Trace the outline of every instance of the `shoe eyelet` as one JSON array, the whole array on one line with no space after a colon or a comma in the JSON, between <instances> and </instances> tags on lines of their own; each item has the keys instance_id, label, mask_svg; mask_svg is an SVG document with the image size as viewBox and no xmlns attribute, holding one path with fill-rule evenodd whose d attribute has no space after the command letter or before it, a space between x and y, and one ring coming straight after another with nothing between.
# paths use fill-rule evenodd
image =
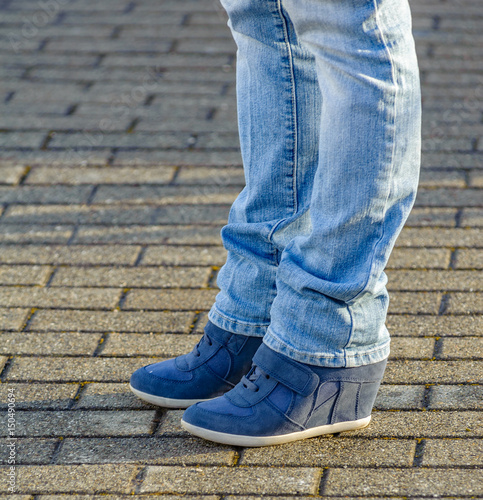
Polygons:
<instances>
[{"instance_id":1,"label":"shoe eyelet","mask_svg":"<svg viewBox=\"0 0 483 500\"><path fill-rule=\"evenodd\" d=\"M269 380L270 378L271 377L267 374L268 375L265 375L266 380Z\"/></svg>"}]
</instances>

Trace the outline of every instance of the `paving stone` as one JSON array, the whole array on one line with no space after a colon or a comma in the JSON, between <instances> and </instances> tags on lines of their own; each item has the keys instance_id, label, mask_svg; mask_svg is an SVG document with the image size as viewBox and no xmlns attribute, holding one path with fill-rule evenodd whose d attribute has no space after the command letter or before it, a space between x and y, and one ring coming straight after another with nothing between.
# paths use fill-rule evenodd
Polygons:
<instances>
[{"instance_id":1,"label":"paving stone","mask_svg":"<svg viewBox=\"0 0 483 500\"><path fill-rule=\"evenodd\" d=\"M135 8L140 12L147 11L151 13L159 11L180 11L190 13L195 12L204 12L206 11L211 12L215 15L224 19L224 15L219 6L208 1L204 2L199 1L182 3L170 0L166 0L162 5L154 3L152 4L140 4ZM208 29L207 36L215 36L213 35L208 35L209 31L217 28L211 24L209 27L205 26L204 29ZM223 24L222 29L223 33L228 34L229 32L226 26ZM188 28L196 31L196 27L190 26ZM181 29L186 28L186 26L182 26L178 28ZM130 28L139 30L139 28L131 27Z\"/></svg>"},{"instance_id":2,"label":"paving stone","mask_svg":"<svg viewBox=\"0 0 483 500\"><path fill-rule=\"evenodd\" d=\"M381 385L378 392L374 407L377 410L399 410L422 409L424 405L424 401L425 387L422 385Z\"/></svg>"},{"instance_id":3,"label":"paving stone","mask_svg":"<svg viewBox=\"0 0 483 500\"><path fill-rule=\"evenodd\" d=\"M71 357L67 358L55 357L16 357L9 368L6 378L7 382L24 381L55 382L61 383L72 382L124 382L129 381L131 374L140 367L163 360L163 358L80 358Z\"/></svg>"},{"instance_id":4,"label":"paving stone","mask_svg":"<svg viewBox=\"0 0 483 500\"><path fill-rule=\"evenodd\" d=\"M465 209L462 214L461 225L464 227L483 227L483 209ZM483 191L480 189L480 197L483 198ZM480 204L483 204L483 202L480 201Z\"/></svg>"},{"instance_id":5,"label":"paving stone","mask_svg":"<svg viewBox=\"0 0 483 500\"><path fill-rule=\"evenodd\" d=\"M454 469L435 470L399 469L369 469L330 469L324 493L328 495L338 495L342 490L347 495L377 495L383 493L390 496L398 495L407 497L424 496L440 496L444 495L457 496L472 496L481 495L483 491L483 479L481 471Z\"/></svg>"},{"instance_id":6,"label":"paving stone","mask_svg":"<svg viewBox=\"0 0 483 500\"><path fill-rule=\"evenodd\" d=\"M18 308L10 309L0 308L0 330L21 330L23 327L27 319L31 309L24 309Z\"/></svg>"},{"instance_id":7,"label":"paving stone","mask_svg":"<svg viewBox=\"0 0 483 500\"><path fill-rule=\"evenodd\" d=\"M246 495L241 496L237 495L231 495L224 497L227 500L257 500L261 498L264 500L291 500L295 497L291 496L267 496L263 495L263 497ZM385 497L351 497L351 499L356 500L385 500ZM309 500L311 498L315 498L312 496L297 496L297 499ZM392 500L406 500L403 498L391 497Z\"/></svg>"},{"instance_id":8,"label":"paving stone","mask_svg":"<svg viewBox=\"0 0 483 500\"><path fill-rule=\"evenodd\" d=\"M451 290L464 291L470 291L483 290L483 272L473 271L436 271L432 270L426 271L409 271L396 270L387 272L389 280L388 285L389 290L424 291L434 291L438 290L447 291Z\"/></svg>"},{"instance_id":9,"label":"paving stone","mask_svg":"<svg viewBox=\"0 0 483 500\"><path fill-rule=\"evenodd\" d=\"M100 493L105 492L116 493L130 493L132 486L132 482L138 471L138 467L132 465L108 464L85 465L54 465L20 466L17 470L17 492L22 493L42 494L49 493L70 493L74 491L79 494ZM2 476L9 471L8 467L4 466L0 468ZM5 481L1 487L0 492L7 492Z\"/></svg>"},{"instance_id":10,"label":"paving stone","mask_svg":"<svg viewBox=\"0 0 483 500\"><path fill-rule=\"evenodd\" d=\"M118 302L121 295L121 291L117 289L101 288L44 288L21 286L15 287L6 287L0 290L0 306L5 307L19 307L26 306L38 308L61 308L84 309L113 309Z\"/></svg>"},{"instance_id":11,"label":"paving stone","mask_svg":"<svg viewBox=\"0 0 483 500\"><path fill-rule=\"evenodd\" d=\"M220 69L231 64L231 57L226 55L174 54L163 54L159 55L155 54L138 55L134 58L126 55L107 54L103 60L101 66L105 68L109 68L120 67L125 69L132 66L153 67L161 67L169 69L174 68L184 68L189 67L193 69L198 68L204 69L211 68Z\"/></svg>"},{"instance_id":12,"label":"paving stone","mask_svg":"<svg viewBox=\"0 0 483 500\"><path fill-rule=\"evenodd\" d=\"M79 167L74 169L49 167L36 167L30 172L26 180L26 184L72 184L76 185L83 184L151 184L167 183L172 179L175 169L171 167L134 168L128 167L103 167L99 168L89 167Z\"/></svg>"},{"instance_id":13,"label":"paving stone","mask_svg":"<svg viewBox=\"0 0 483 500\"><path fill-rule=\"evenodd\" d=\"M27 148L40 148L45 137L45 134L42 132L2 132L0 135L0 147L7 149L12 148L18 147Z\"/></svg>"},{"instance_id":14,"label":"paving stone","mask_svg":"<svg viewBox=\"0 0 483 500\"><path fill-rule=\"evenodd\" d=\"M3 116L29 114L30 116L43 115L65 115L69 108L69 103L64 102L52 103L45 103L37 102L27 106L23 102L16 103L0 104L0 114ZM22 136L18 132L14 132L15 136L5 136L2 141L3 145L9 144L10 149L21 148L25 147L22 141ZM46 135L45 133L35 132L27 136L23 135L27 139L28 137L29 148L34 148L38 149ZM4 59L0 58L1 63ZM25 58L22 59L27 62Z\"/></svg>"},{"instance_id":15,"label":"paving stone","mask_svg":"<svg viewBox=\"0 0 483 500\"><path fill-rule=\"evenodd\" d=\"M163 334L142 334L130 333L124 334L110 333L101 352L101 356L137 356L141 355L152 356L157 356L169 358L178 356L190 352L201 337L195 335Z\"/></svg>"},{"instance_id":16,"label":"paving stone","mask_svg":"<svg viewBox=\"0 0 483 500\"><path fill-rule=\"evenodd\" d=\"M126 41L119 39L105 39L93 37L92 38L79 40L73 39L63 39L61 45L54 40L50 40L42 50L47 53L52 52L59 52L92 53L107 52L111 54L136 52L139 53L146 52L167 53L172 45L169 41L165 40L140 39L134 39Z\"/></svg>"},{"instance_id":17,"label":"paving stone","mask_svg":"<svg viewBox=\"0 0 483 500\"><path fill-rule=\"evenodd\" d=\"M57 443L57 439L41 439L21 438L14 441L7 438L0 438L0 465L7 465L10 457L10 450L14 451L15 463L18 464L49 464L53 455Z\"/></svg>"},{"instance_id":18,"label":"paving stone","mask_svg":"<svg viewBox=\"0 0 483 500\"><path fill-rule=\"evenodd\" d=\"M152 245L147 248L139 265L154 265L158 266L175 265L207 265L222 266L226 260L226 250L220 246L201 247L195 246L185 246L181 245L171 246L166 245L160 246L156 246Z\"/></svg>"},{"instance_id":19,"label":"paving stone","mask_svg":"<svg viewBox=\"0 0 483 500\"><path fill-rule=\"evenodd\" d=\"M65 116L48 116L42 115L38 116L20 115L12 117L0 117L0 127L10 130L47 130L64 131L82 130L86 132L93 132L107 130L114 132L124 132L129 128L132 121L129 117L123 117L116 120L107 120L94 116L78 116L74 114ZM25 182L29 183L28 176ZM51 164L48 168L54 168Z\"/></svg>"},{"instance_id":20,"label":"paving stone","mask_svg":"<svg viewBox=\"0 0 483 500\"><path fill-rule=\"evenodd\" d=\"M432 336L436 337L453 336L459 336L463 337L468 336L483 335L483 316L436 316L414 315L389 315L387 318L387 326L390 332L396 335L413 336Z\"/></svg>"},{"instance_id":21,"label":"paving stone","mask_svg":"<svg viewBox=\"0 0 483 500\"><path fill-rule=\"evenodd\" d=\"M446 338L442 340L442 347L439 353L439 359L470 359L483 358L483 339L480 337L468 337L464 338Z\"/></svg>"},{"instance_id":22,"label":"paving stone","mask_svg":"<svg viewBox=\"0 0 483 500\"><path fill-rule=\"evenodd\" d=\"M456 222L457 210L452 208L419 208L417 204L415 208L411 212L406 223L406 227L428 227L435 226L456 227ZM427 205L423 202L420 202L422 206Z\"/></svg>"},{"instance_id":23,"label":"paving stone","mask_svg":"<svg viewBox=\"0 0 483 500\"><path fill-rule=\"evenodd\" d=\"M172 465L196 465L229 466L234 462L235 454L233 450L227 446L220 445L196 438L161 438L152 437L148 438L112 438L108 439L78 438L66 438L56 462L61 464L84 463L136 463Z\"/></svg>"},{"instance_id":24,"label":"paving stone","mask_svg":"<svg viewBox=\"0 0 483 500\"><path fill-rule=\"evenodd\" d=\"M205 40L188 39L186 40L181 40L176 50L181 53L192 53L215 54L231 54L236 51L236 47L232 39L228 41L223 39L221 40L213 39L205 41Z\"/></svg>"},{"instance_id":25,"label":"paving stone","mask_svg":"<svg viewBox=\"0 0 483 500\"><path fill-rule=\"evenodd\" d=\"M120 82L113 84L102 82L95 83L84 97L84 102L92 103L97 102L104 104L113 103L132 102L142 105L147 98L154 99L155 106L160 103L159 98L167 95L178 98L184 96L192 99L197 95L201 97L218 97L222 94L226 94L224 83L216 81L202 82L197 79L190 81L166 81L161 74L147 70L140 82L126 81L124 85ZM136 125L130 128L130 132L144 131L149 133L161 131L180 132L196 132L186 124L176 127L177 114L173 113L173 119L171 127L166 121L158 121L157 126L140 128ZM159 123L165 123L167 127L159 127ZM159 38L153 42L150 39L149 43L159 43ZM206 132L206 129L201 129L201 132ZM140 112L145 116L144 110Z\"/></svg>"},{"instance_id":26,"label":"paving stone","mask_svg":"<svg viewBox=\"0 0 483 500\"><path fill-rule=\"evenodd\" d=\"M320 471L313 468L295 468L291 467L277 468L237 468L215 467L190 467L182 468L170 466L149 466L140 489L140 493L173 493L186 494L237 493L242 491L246 494L317 494L320 478Z\"/></svg>"},{"instance_id":27,"label":"paving stone","mask_svg":"<svg viewBox=\"0 0 483 500\"><path fill-rule=\"evenodd\" d=\"M483 409L483 385L439 385L430 387L428 409L456 410L458 409L475 410L479 410Z\"/></svg>"},{"instance_id":28,"label":"paving stone","mask_svg":"<svg viewBox=\"0 0 483 500\"><path fill-rule=\"evenodd\" d=\"M207 267L150 268L127 268L99 267L85 268L65 267L58 270L52 281L51 286L97 286L120 287L140 287L144 288L151 287L167 288L178 287L199 287L206 286L211 270Z\"/></svg>"},{"instance_id":29,"label":"paving stone","mask_svg":"<svg viewBox=\"0 0 483 500\"><path fill-rule=\"evenodd\" d=\"M93 199L93 203L126 204L152 204L157 206L189 204L193 205L206 204L232 204L238 195L241 189L235 186L223 187L204 185L183 185L177 186L173 185L167 186L142 185L138 186L120 185L116 186L106 185L100 185Z\"/></svg>"},{"instance_id":30,"label":"paving stone","mask_svg":"<svg viewBox=\"0 0 483 500\"><path fill-rule=\"evenodd\" d=\"M181 420L184 410L167 410L163 417L158 429L157 434L163 436L163 435L186 436L190 436L190 434L181 427Z\"/></svg>"},{"instance_id":31,"label":"paving stone","mask_svg":"<svg viewBox=\"0 0 483 500\"><path fill-rule=\"evenodd\" d=\"M140 120L135 127L135 131L150 131L171 132L176 130L185 131L189 131L194 134L198 134L204 132L229 132L236 133L238 129L236 121L231 122L200 119L185 119L159 120L146 117ZM174 82L169 85L173 87L173 93L176 88L180 93L182 89L179 83ZM209 84L206 90L210 89L215 90L213 85ZM200 93L201 91L199 87L195 87L194 91ZM185 85L187 88L189 85Z\"/></svg>"},{"instance_id":32,"label":"paving stone","mask_svg":"<svg viewBox=\"0 0 483 500\"><path fill-rule=\"evenodd\" d=\"M13 493L10 493L3 495L0 492L0 500L33 500L34 497L31 495L17 495Z\"/></svg>"},{"instance_id":33,"label":"paving stone","mask_svg":"<svg viewBox=\"0 0 483 500\"><path fill-rule=\"evenodd\" d=\"M457 228L453 229L443 228L404 228L400 236L397 241L397 245L401 247L445 247L449 248L458 247L468 247L483 246L483 231L476 229L461 229Z\"/></svg>"},{"instance_id":34,"label":"paving stone","mask_svg":"<svg viewBox=\"0 0 483 500\"><path fill-rule=\"evenodd\" d=\"M119 117L139 120L145 118L163 120L170 120L174 115L177 119L194 120L192 119L206 120L209 115L213 114L213 108L222 104L226 101L226 97L208 96L173 96L168 100L156 95L149 106L143 106L147 96L142 88L140 97L130 92L120 93L110 102L88 103L90 102L80 103L75 112L75 117L95 117L104 123L115 120ZM138 157L132 166L145 164L147 166L166 165L167 158L161 163L154 161L148 161L148 158L157 160L164 157L159 149L144 148L142 158ZM196 140L193 135L191 130L183 130L178 135L178 139L190 139L189 141L181 144L181 148L194 146ZM164 145L167 146L169 140L173 141L177 138L175 133L164 134ZM162 146L161 142L156 143L153 132L149 137L151 146L157 145ZM138 148L143 146L143 142L139 142L133 146ZM180 157L180 153L176 150L176 157L172 152L172 158ZM123 148L129 147L129 142L123 142ZM81 138L79 133L70 139ZM113 140L115 136L112 135L106 139ZM170 162L167 166L172 166L176 164ZM67 136L63 135L62 140L66 140ZM123 137L126 134L114 134ZM148 133L143 133L143 136L148 136ZM96 145L100 147L100 142ZM175 146L181 143L177 142Z\"/></svg>"},{"instance_id":35,"label":"paving stone","mask_svg":"<svg viewBox=\"0 0 483 500\"><path fill-rule=\"evenodd\" d=\"M155 410L137 411L126 410L122 411L42 411L38 412L30 410L26 411L21 410L15 412L16 424L16 436L21 437L35 437L80 436L84 437L95 436L126 436L150 434L151 425L155 414ZM5 436L7 430L0 430L0 435Z\"/></svg>"},{"instance_id":36,"label":"paving stone","mask_svg":"<svg viewBox=\"0 0 483 500\"><path fill-rule=\"evenodd\" d=\"M80 386L74 383L66 384L62 383L58 384L9 383L0 383L0 408L4 410L7 406L6 402L7 400L8 389L15 389L15 409L22 410L28 409L33 410L50 410L55 409L60 410L67 409L72 402Z\"/></svg>"},{"instance_id":37,"label":"paving stone","mask_svg":"<svg viewBox=\"0 0 483 500\"><path fill-rule=\"evenodd\" d=\"M483 383L483 362L469 360L461 361L431 361L403 360L399 361L395 360L388 363L384 377L385 383L414 383L418 384L431 383Z\"/></svg>"},{"instance_id":38,"label":"paving stone","mask_svg":"<svg viewBox=\"0 0 483 500\"><path fill-rule=\"evenodd\" d=\"M456 252L456 258L455 269L483 269L483 252L479 249L461 249Z\"/></svg>"},{"instance_id":39,"label":"paving stone","mask_svg":"<svg viewBox=\"0 0 483 500\"><path fill-rule=\"evenodd\" d=\"M12 204L41 204L64 203L68 204L81 203L86 203L88 200L93 188L90 186L31 186L22 185L17 187L4 187L0 186L0 202Z\"/></svg>"},{"instance_id":40,"label":"paving stone","mask_svg":"<svg viewBox=\"0 0 483 500\"><path fill-rule=\"evenodd\" d=\"M127 69L120 67L116 68L90 67L82 67L40 66L31 68L29 74L31 78L43 82L55 80L62 81L82 81L109 82L117 84L121 81L142 84L148 76L153 74L144 66L137 67L133 66ZM206 70L200 68L197 72L197 81L208 83L232 83L235 79L233 68L213 68ZM149 27L141 28L143 36L158 38L166 37L171 32L173 39L185 36L196 36L196 32L205 31L201 26L198 30L192 28L172 26L165 26L161 32L157 26L153 30ZM184 82L193 85L192 71L188 68L179 68L177 69L165 69L162 73L162 81L177 83ZM131 33L139 32L140 27L132 26L126 26L121 29L120 37L127 36ZM13 67L8 75L15 76ZM216 30L212 30L211 35L216 36ZM160 85L160 80L155 82ZM18 76L22 75L22 70Z\"/></svg>"},{"instance_id":41,"label":"paving stone","mask_svg":"<svg viewBox=\"0 0 483 500\"><path fill-rule=\"evenodd\" d=\"M480 168L483 164L483 156L479 156L471 153L463 152L458 153L454 152L450 154L437 152L427 152L422 155L422 167L425 168L435 167L446 168ZM438 123L452 121L458 123L461 115L460 111L456 111L452 119L450 112L448 117L446 117L439 111L436 116ZM465 117L466 122L481 123L481 114L479 111L470 113L466 112ZM440 74L439 73L438 78L444 78L444 75ZM453 73L452 80L454 83L455 76ZM434 75L428 75L428 81L432 76ZM465 75L465 77L469 76L471 80L471 75Z\"/></svg>"},{"instance_id":42,"label":"paving stone","mask_svg":"<svg viewBox=\"0 0 483 500\"><path fill-rule=\"evenodd\" d=\"M189 184L204 185L202 184L217 185L219 188L230 185L245 186L245 179L243 169L239 168L218 168L198 167L192 168L184 167L180 169L175 181L176 184Z\"/></svg>"},{"instance_id":43,"label":"paving stone","mask_svg":"<svg viewBox=\"0 0 483 500\"><path fill-rule=\"evenodd\" d=\"M245 449L239 462L240 465L277 467L278 466L307 466L311 467L344 466L351 467L412 466L416 442L407 440L361 439L324 437L264 448Z\"/></svg>"},{"instance_id":44,"label":"paving stone","mask_svg":"<svg viewBox=\"0 0 483 500\"><path fill-rule=\"evenodd\" d=\"M110 147L148 149L160 149L171 148L182 149L189 146L190 134L181 132L171 133L160 133L152 134L139 132L127 135L120 133L105 133L91 137L87 137L85 132L57 132L48 145L48 149L63 148L87 148L92 149Z\"/></svg>"},{"instance_id":45,"label":"paving stone","mask_svg":"<svg viewBox=\"0 0 483 500\"><path fill-rule=\"evenodd\" d=\"M168 332L175 333L189 333L193 320L193 314L188 312L166 312L162 311L150 312L121 312L116 310L111 312L99 311L59 310L37 310L29 324L29 331L77 331L100 332L112 331L123 332L155 332L164 333Z\"/></svg>"},{"instance_id":46,"label":"paving stone","mask_svg":"<svg viewBox=\"0 0 483 500\"><path fill-rule=\"evenodd\" d=\"M85 226L80 228L74 239L74 243L122 243L149 244L153 243L164 244L183 244L206 245L218 245L221 243L220 234L220 228L216 226L131 226L112 228L101 226ZM0 226L0 243L1 241L1 234L2 226Z\"/></svg>"},{"instance_id":47,"label":"paving stone","mask_svg":"<svg viewBox=\"0 0 483 500\"><path fill-rule=\"evenodd\" d=\"M128 310L136 309L157 310L209 310L213 303L218 290L212 290L171 289L162 291L148 290L133 290L128 293L122 308Z\"/></svg>"},{"instance_id":48,"label":"paving stone","mask_svg":"<svg viewBox=\"0 0 483 500\"><path fill-rule=\"evenodd\" d=\"M460 207L475 206L481 206L482 202L482 194L480 189L469 189L436 188L427 190L423 189L419 189L416 206ZM481 225L467 223L466 225Z\"/></svg>"},{"instance_id":49,"label":"paving stone","mask_svg":"<svg viewBox=\"0 0 483 500\"><path fill-rule=\"evenodd\" d=\"M155 151L149 150L143 153L142 158L139 154L132 151L117 151L113 165L148 165L150 164L188 166L208 165L215 166L242 166L241 154L237 151L199 151L195 150L191 151Z\"/></svg>"},{"instance_id":50,"label":"paving stone","mask_svg":"<svg viewBox=\"0 0 483 500\"><path fill-rule=\"evenodd\" d=\"M157 210L153 207L146 206L132 207L127 210L117 207L103 206L99 207L84 205L48 205L42 206L31 205L27 206L10 206L6 211L3 218L3 223L18 224L105 224L112 226L130 224L149 224L157 215Z\"/></svg>"},{"instance_id":51,"label":"paving stone","mask_svg":"<svg viewBox=\"0 0 483 500\"><path fill-rule=\"evenodd\" d=\"M457 170L444 170L426 169L422 169L419 181L419 186L424 188L433 187L451 187L462 188L466 187L466 178L465 173Z\"/></svg>"},{"instance_id":52,"label":"paving stone","mask_svg":"<svg viewBox=\"0 0 483 500\"><path fill-rule=\"evenodd\" d=\"M8 333L6 332L2 334L2 345L0 345L0 353L13 355L18 354L22 355L26 354L43 355L93 355L101 338L101 334L87 334L58 332L54 333L28 333L22 332Z\"/></svg>"},{"instance_id":53,"label":"paving stone","mask_svg":"<svg viewBox=\"0 0 483 500\"><path fill-rule=\"evenodd\" d=\"M103 409L107 410L120 409L152 409L156 407L147 403L135 396L129 388L129 383L98 383L92 382L84 385L83 390L80 396L80 399L76 401L75 409Z\"/></svg>"},{"instance_id":54,"label":"paving stone","mask_svg":"<svg viewBox=\"0 0 483 500\"><path fill-rule=\"evenodd\" d=\"M97 25L121 25L125 24L127 20L123 13L112 13L107 9L104 11L97 11L94 17L88 12L78 12L74 11L68 12L62 22L65 27L70 25L79 26L86 24L90 26ZM134 13L129 14L129 24L142 25L177 25L181 24L183 17L181 12L164 12L162 16L153 16L149 13Z\"/></svg>"},{"instance_id":55,"label":"paving stone","mask_svg":"<svg viewBox=\"0 0 483 500\"><path fill-rule=\"evenodd\" d=\"M6 356L0 356L0 371L2 371L6 364L8 359Z\"/></svg>"},{"instance_id":56,"label":"paving stone","mask_svg":"<svg viewBox=\"0 0 483 500\"><path fill-rule=\"evenodd\" d=\"M426 292L421 292L417 293L411 292L392 292L390 296L389 313L393 314L397 313L428 314L437 314L440 307L442 297L442 293Z\"/></svg>"},{"instance_id":57,"label":"paving stone","mask_svg":"<svg viewBox=\"0 0 483 500\"><path fill-rule=\"evenodd\" d=\"M454 292L449 294L449 299L448 306L446 312L449 314L456 314L460 313L465 314L481 314L483 311L483 293L474 292L472 293L458 293Z\"/></svg>"},{"instance_id":58,"label":"paving stone","mask_svg":"<svg viewBox=\"0 0 483 500\"><path fill-rule=\"evenodd\" d=\"M6 224L0 224L0 243L14 243L18 244L41 243L45 244L52 243L66 243L72 235L73 230L73 226L48 226L28 225Z\"/></svg>"},{"instance_id":59,"label":"paving stone","mask_svg":"<svg viewBox=\"0 0 483 500\"><path fill-rule=\"evenodd\" d=\"M105 165L112 155L112 149L108 148L99 148L95 150L66 149L51 151L53 150L22 150L18 149L5 152L2 156L5 160L27 163L30 165L41 164L47 164L51 166L64 166L68 165L72 166ZM21 186L27 188L38 190L38 186ZM36 120L37 116L28 115L32 120ZM45 186L45 190L50 191Z\"/></svg>"},{"instance_id":60,"label":"paving stone","mask_svg":"<svg viewBox=\"0 0 483 500\"><path fill-rule=\"evenodd\" d=\"M432 338L397 337L396 337L391 338L390 355L390 359L430 359L433 357L435 340Z\"/></svg>"},{"instance_id":61,"label":"paving stone","mask_svg":"<svg viewBox=\"0 0 483 500\"><path fill-rule=\"evenodd\" d=\"M483 441L479 439L454 439L446 440L433 439L425 441L422 463L423 466L473 466L482 465L483 459Z\"/></svg>"},{"instance_id":62,"label":"paving stone","mask_svg":"<svg viewBox=\"0 0 483 500\"><path fill-rule=\"evenodd\" d=\"M105 493L97 495L74 495L70 494L68 495L64 494L54 495L43 495L41 500L116 500L123 499L127 500L133 496L129 495L123 494L112 495ZM191 495L187 496L173 495L157 495L157 499L162 500L219 500L220 496L210 495L196 496ZM4 499L0 495L0 500L27 500L27 498L18 499L9 497ZM28 500L33 500L33 496L32 498L28 498ZM142 498L139 494L138 496ZM401 500L405 499L397 499Z\"/></svg>"},{"instance_id":63,"label":"paving stone","mask_svg":"<svg viewBox=\"0 0 483 500\"><path fill-rule=\"evenodd\" d=\"M15 185L19 183L19 182L25 174L27 170L25 166L20 164L18 165L14 164L8 165L0 164L0 184Z\"/></svg>"},{"instance_id":64,"label":"paving stone","mask_svg":"<svg viewBox=\"0 0 483 500\"><path fill-rule=\"evenodd\" d=\"M421 269L429 269L433 268L440 269L444 269L448 268L450 262L451 252L449 249L439 248L410 249L404 248L395 248L392 253L387 266L388 269L410 269L414 268Z\"/></svg>"},{"instance_id":65,"label":"paving stone","mask_svg":"<svg viewBox=\"0 0 483 500\"><path fill-rule=\"evenodd\" d=\"M476 411L374 411L372 415L371 425L366 428L345 434L346 437L353 436L359 436L367 438L378 437L410 438L459 437L463 438L474 437L479 437L483 435L483 428L481 424L481 413Z\"/></svg>"},{"instance_id":66,"label":"paving stone","mask_svg":"<svg viewBox=\"0 0 483 500\"><path fill-rule=\"evenodd\" d=\"M474 170L470 172L469 177L469 185L473 187L479 187L479 188L483 187L483 171L481 170Z\"/></svg>"},{"instance_id":67,"label":"paving stone","mask_svg":"<svg viewBox=\"0 0 483 500\"><path fill-rule=\"evenodd\" d=\"M98 264L133 265L138 257L141 247L137 246L125 246L99 245L93 246L73 245L69 246L55 245L24 245L20 246L4 245L0 247L0 263L11 264L62 264L75 265Z\"/></svg>"},{"instance_id":68,"label":"paving stone","mask_svg":"<svg viewBox=\"0 0 483 500\"><path fill-rule=\"evenodd\" d=\"M48 266L8 266L0 265L0 285L45 285L52 272L52 268Z\"/></svg>"}]
</instances>

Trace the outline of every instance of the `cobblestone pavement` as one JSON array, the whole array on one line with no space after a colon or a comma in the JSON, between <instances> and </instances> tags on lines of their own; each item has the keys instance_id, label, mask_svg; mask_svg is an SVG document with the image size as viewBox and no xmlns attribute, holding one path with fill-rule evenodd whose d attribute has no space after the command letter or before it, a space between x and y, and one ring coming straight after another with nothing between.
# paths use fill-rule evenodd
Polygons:
<instances>
[{"instance_id":1,"label":"cobblestone pavement","mask_svg":"<svg viewBox=\"0 0 483 500\"><path fill-rule=\"evenodd\" d=\"M483 497L482 463L483 205L483 134L481 101L483 94L483 7L480 0L412 0L424 96L424 158L418 201L391 259L388 272L392 299L388 324L393 336L392 354L369 429L265 449L243 449L211 444L184 434L179 425L180 411L166 411L141 403L126 388L131 371L145 364L188 351L200 335L215 293L216 271L225 258L218 234L230 204L243 185L235 118L234 49L222 10L214 0L0 0L0 276L1 460L0 492L12 499L55 499L63 495L161 495L212 500L260 497ZM8 448L7 402L10 393L15 396L15 447ZM10 450L16 461L15 476L8 475ZM8 478L14 480L18 497L8 495Z\"/></svg>"}]
</instances>

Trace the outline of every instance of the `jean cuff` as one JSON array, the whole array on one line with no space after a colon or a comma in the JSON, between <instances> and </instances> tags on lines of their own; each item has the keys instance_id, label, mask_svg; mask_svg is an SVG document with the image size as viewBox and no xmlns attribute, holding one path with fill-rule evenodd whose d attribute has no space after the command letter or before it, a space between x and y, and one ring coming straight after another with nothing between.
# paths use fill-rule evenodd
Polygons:
<instances>
[{"instance_id":1,"label":"jean cuff","mask_svg":"<svg viewBox=\"0 0 483 500\"><path fill-rule=\"evenodd\" d=\"M390 348L390 342L389 340L380 345L374 346L370 348L355 352L349 348L336 353L319 353L299 351L293 347L288 345L276 336L268 329L263 341L269 348L290 358L305 364L330 368L355 367L376 363L385 359L389 356Z\"/></svg>"},{"instance_id":2,"label":"jean cuff","mask_svg":"<svg viewBox=\"0 0 483 500\"><path fill-rule=\"evenodd\" d=\"M237 334L256 337L263 337L267 330L269 323L263 325L245 322L234 318L230 318L218 310L215 303L211 309L208 315L209 320L215 325L224 330Z\"/></svg>"}]
</instances>

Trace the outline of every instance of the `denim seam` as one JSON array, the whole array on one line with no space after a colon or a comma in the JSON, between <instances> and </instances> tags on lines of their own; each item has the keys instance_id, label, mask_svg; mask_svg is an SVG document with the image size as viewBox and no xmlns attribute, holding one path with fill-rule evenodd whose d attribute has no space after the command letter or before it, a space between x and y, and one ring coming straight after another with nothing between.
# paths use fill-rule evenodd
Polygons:
<instances>
[{"instance_id":1,"label":"denim seam","mask_svg":"<svg viewBox=\"0 0 483 500\"><path fill-rule=\"evenodd\" d=\"M391 76L395 89L394 95L392 103L394 112L391 122L393 126L393 130L391 136L392 143L391 158L391 168L389 174L390 181L393 177L394 164L396 144L396 128L397 108L399 93L399 88L394 61L382 28L383 24L380 19L379 12L378 0L373 0L376 26L377 26L381 39L386 51L391 68ZM374 248L369 269L370 269L369 275L362 289L353 298L348 300L348 302L352 302L358 299L366 291L373 276L373 268L376 251L384 237L385 233L385 229L384 218L387 211L388 202L391 191L390 182L383 208L381 223L381 234L374 246Z\"/></svg>"},{"instance_id":2,"label":"denim seam","mask_svg":"<svg viewBox=\"0 0 483 500\"><path fill-rule=\"evenodd\" d=\"M354 324L354 317L352 313L352 309L350 304L347 304L347 311L349 315L350 318L350 322L349 337L344 347L344 358L346 366L347 366L348 361L347 356L347 349L349 346L354 336L355 325Z\"/></svg>"},{"instance_id":3,"label":"denim seam","mask_svg":"<svg viewBox=\"0 0 483 500\"><path fill-rule=\"evenodd\" d=\"M295 81L293 57L287 26L287 20L283 13L281 2L281 0L277 0L277 8L279 16L282 22L284 42L287 50L290 73L291 95L291 101L292 115L291 119L292 123L293 138L292 155L292 196L293 214L297 213L297 192L296 188L297 184L297 171L298 163L297 159L298 143L297 116Z\"/></svg>"}]
</instances>

